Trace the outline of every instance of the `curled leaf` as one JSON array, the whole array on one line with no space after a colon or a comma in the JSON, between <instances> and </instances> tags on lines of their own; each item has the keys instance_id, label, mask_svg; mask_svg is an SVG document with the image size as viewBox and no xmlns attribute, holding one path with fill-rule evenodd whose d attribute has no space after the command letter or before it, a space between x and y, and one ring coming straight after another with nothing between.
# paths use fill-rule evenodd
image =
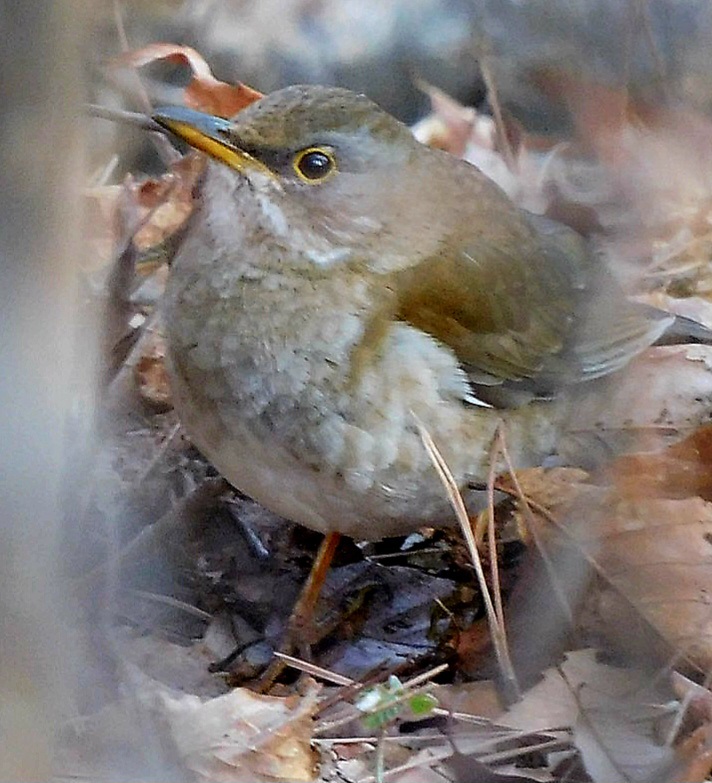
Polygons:
<instances>
[{"instance_id":1,"label":"curled leaf","mask_svg":"<svg viewBox=\"0 0 712 783\"><path fill-rule=\"evenodd\" d=\"M197 51L190 47L169 43L154 43L142 48L125 53L113 62L113 67L118 68L132 67L139 68L158 61L166 61L187 65L192 73L192 78L185 90L185 106L229 119L246 106L262 97L261 93L240 82L236 84L230 84L217 79L204 59Z\"/></svg>"}]
</instances>

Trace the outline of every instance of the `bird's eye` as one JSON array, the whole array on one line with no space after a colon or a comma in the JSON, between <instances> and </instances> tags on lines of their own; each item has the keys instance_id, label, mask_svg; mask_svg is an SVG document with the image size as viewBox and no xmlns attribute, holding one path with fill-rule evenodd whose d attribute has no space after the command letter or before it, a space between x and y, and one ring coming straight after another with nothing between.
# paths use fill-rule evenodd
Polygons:
<instances>
[{"instance_id":1,"label":"bird's eye","mask_svg":"<svg viewBox=\"0 0 712 783\"><path fill-rule=\"evenodd\" d=\"M296 154L293 165L296 173L301 180L311 183L316 183L323 180L328 177L336 171L336 162L334 156L328 149L313 147L301 151Z\"/></svg>"}]
</instances>

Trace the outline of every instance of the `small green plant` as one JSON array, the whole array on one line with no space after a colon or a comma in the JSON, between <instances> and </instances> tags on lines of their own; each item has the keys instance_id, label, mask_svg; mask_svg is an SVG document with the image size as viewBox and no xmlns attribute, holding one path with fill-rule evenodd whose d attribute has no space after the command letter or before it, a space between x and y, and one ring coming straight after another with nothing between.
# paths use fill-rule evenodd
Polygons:
<instances>
[{"instance_id":1,"label":"small green plant","mask_svg":"<svg viewBox=\"0 0 712 783\"><path fill-rule=\"evenodd\" d=\"M394 721L406 706L414 717L427 717L438 704L437 699L432 694L424 692L417 692L409 696L406 689L401 682L395 675L391 675L386 683L378 685L363 692L356 701L355 705L360 712L364 713L363 722L366 728L374 731L382 729Z\"/></svg>"}]
</instances>

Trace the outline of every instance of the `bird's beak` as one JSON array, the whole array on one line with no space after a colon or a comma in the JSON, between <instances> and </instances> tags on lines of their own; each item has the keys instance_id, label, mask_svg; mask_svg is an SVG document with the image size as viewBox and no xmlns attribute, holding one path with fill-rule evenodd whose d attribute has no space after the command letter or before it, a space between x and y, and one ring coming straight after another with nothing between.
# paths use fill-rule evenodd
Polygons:
<instances>
[{"instance_id":1,"label":"bird's beak","mask_svg":"<svg viewBox=\"0 0 712 783\"><path fill-rule=\"evenodd\" d=\"M183 107L165 107L157 110L153 115L153 119L164 128L193 147L246 176L259 172L275 180L275 174L259 160L237 146L229 132L234 124L229 120Z\"/></svg>"}]
</instances>

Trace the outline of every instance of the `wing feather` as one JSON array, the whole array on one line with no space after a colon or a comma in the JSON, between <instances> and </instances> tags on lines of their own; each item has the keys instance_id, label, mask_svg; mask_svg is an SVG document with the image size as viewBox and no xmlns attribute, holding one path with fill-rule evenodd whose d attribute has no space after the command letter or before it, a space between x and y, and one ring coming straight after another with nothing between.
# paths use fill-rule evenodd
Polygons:
<instances>
[{"instance_id":1,"label":"wing feather","mask_svg":"<svg viewBox=\"0 0 712 783\"><path fill-rule=\"evenodd\" d=\"M397 299L397 317L430 334L453 350L468 375L478 397L490 401L482 389L500 387L517 392L516 399L521 401L521 392L550 395L562 387L606 375L625 365L631 358L658 339L673 320L654 310L629 302L600 260L591 256L582 238L571 230L542 218L527 218L514 246L495 242L478 235L469 242L452 242L457 252L444 252L398 274L393 284Z\"/></svg>"}]
</instances>

